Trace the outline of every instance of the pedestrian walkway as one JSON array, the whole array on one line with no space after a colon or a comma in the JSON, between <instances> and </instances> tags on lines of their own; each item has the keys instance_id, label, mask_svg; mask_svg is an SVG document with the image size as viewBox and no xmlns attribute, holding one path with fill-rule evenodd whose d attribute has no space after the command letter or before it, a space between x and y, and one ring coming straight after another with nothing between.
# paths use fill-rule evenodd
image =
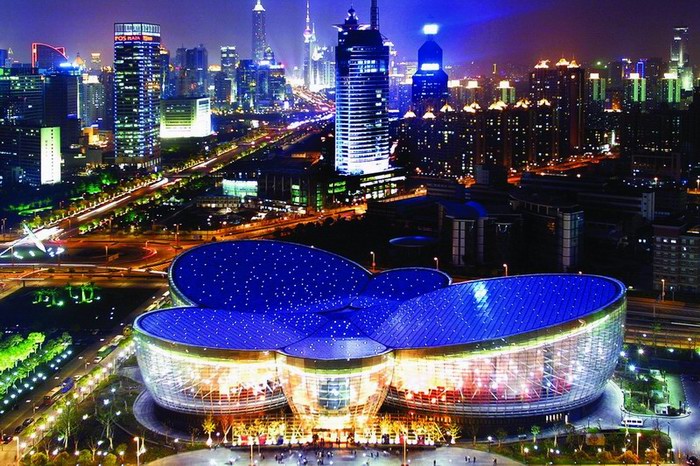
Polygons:
<instances>
[{"instance_id":1,"label":"pedestrian walkway","mask_svg":"<svg viewBox=\"0 0 700 466\"><path fill-rule=\"evenodd\" d=\"M505 457L458 446L450 446L421 451L409 450L407 459L411 466L473 466L512 466L522 464ZM245 449L230 451L224 448L201 450L173 455L148 463L153 466L244 466L250 463L250 459ZM400 448L394 447L391 452L370 448L366 449L358 448L353 451L348 449L332 450L333 456L324 455L323 466L352 465L363 466L397 466L402 461ZM262 451L262 456L255 452L253 459L258 466L294 466L303 465L305 458L308 466L316 466L318 460L313 449L304 451L294 448L290 456L288 449ZM280 452L284 452L284 458L278 462L275 458ZM468 464L465 457L471 457ZM470 460L476 456L476 463Z\"/></svg>"}]
</instances>

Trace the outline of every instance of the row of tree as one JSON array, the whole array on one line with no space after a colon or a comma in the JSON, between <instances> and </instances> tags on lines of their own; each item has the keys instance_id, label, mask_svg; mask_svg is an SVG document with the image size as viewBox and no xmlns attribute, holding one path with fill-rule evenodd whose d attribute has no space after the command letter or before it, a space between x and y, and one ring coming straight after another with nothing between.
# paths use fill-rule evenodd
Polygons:
<instances>
[{"instance_id":1,"label":"row of tree","mask_svg":"<svg viewBox=\"0 0 700 466\"><path fill-rule=\"evenodd\" d=\"M48 363L63 353L72 343L72 339L69 334L63 333L60 337L51 340L43 346L43 348L31 354L15 367L0 374L0 396L4 396L8 392L10 388L21 382L27 378L40 366ZM44 336L40 334L42 343ZM0 363L4 362L0 355Z\"/></svg>"},{"instance_id":2,"label":"row of tree","mask_svg":"<svg viewBox=\"0 0 700 466\"><path fill-rule=\"evenodd\" d=\"M33 332L24 337L19 334L14 334L0 341L0 376L5 376L4 372L15 367L27 359L31 355L40 348L45 340L45 334L38 332Z\"/></svg>"}]
</instances>

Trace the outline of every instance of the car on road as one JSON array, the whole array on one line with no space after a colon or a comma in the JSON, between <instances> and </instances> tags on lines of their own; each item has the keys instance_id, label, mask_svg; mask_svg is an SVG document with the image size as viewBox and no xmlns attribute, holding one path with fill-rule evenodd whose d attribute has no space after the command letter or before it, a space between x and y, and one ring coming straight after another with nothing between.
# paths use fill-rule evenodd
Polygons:
<instances>
[{"instance_id":1,"label":"car on road","mask_svg":"<svg viewBox=\"0 0 700 466\"><path fill-rule=\"evenodd\" d=\"M687 458L687 465L690 466L697 466L699 465L698 458L695 456L691 456Z\"/></svg>"},{"instance_id":2,"label":"car on road","mask_svg":"<svg viewBox=\"0 0 700 466\"><path fill-rule=\"evenodd\" d=\"M14 430L14 434L17 435L20 433L24 430L24 426L20 425L18 425Z\"/></svg>"},{"instance_id":3,"label":"car on road","mask_svg":"<svg viewBox=\"0 0 700 466\"><path fill-rule=\"evenodd\" d=\"M8 444L12 441L14 437L8 434L3 434L2 437L2 443L4 444Z\"/></svg>"},{"instance_id":4,"label":"car on road","mask_svg":"<svg viewBox=\"0 0 700 466\"><path fill-rule=\"evenodd\" d=\"M25 427L27 427L33 423L34 422L34 418L31 418L31 417L24 420L22 425Z\"/></svg>"}]
</instances>

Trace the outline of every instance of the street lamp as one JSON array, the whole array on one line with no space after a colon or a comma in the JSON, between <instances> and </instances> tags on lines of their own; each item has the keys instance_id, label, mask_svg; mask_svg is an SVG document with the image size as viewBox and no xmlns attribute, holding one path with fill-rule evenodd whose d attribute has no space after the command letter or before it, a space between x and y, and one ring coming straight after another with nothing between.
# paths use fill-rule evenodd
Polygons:
<instances>
[{"instance_id":1,"label":"street lamp","mask_svg":"<svg viewBox=\"0 0 700 466\"><path fill-rule=\"evenodd\" d=\"M408 466L407 459L407 443L408 439L407 436L407 432L405 432L403 438L403 461L402 466Z\"/></svg>"},{"instance_id":2,"label":"street lamp","mask_svg":"<svg viewBox=\"0 0 700 466\"><path fill-rule=\"evenodd\" d=\"M139 437L138 436L133 438L136 443L136 452L137 466L140 466L140 456L143 452L143 440Z\"/></svg>"},{"instance_id":3,"label":"street lamp","mask_svg":"<svg viewBox=\"0 0 700 466\"><path fill-rule=\"evenodd\" d=\"M640 432L637 432L636 437L636 452L637 458L639 455L639 441L642 435Z\"/></svg>"},{"instance_id":4,"label":"street lamp","mask_svg":"<svg viewBox=\"0 0 700 466\"><path fill-rule=\"evenodd\" d=\"M16 442L16 461L18 466L19 466L20 462L20 438L17 434L14 438L14 439Z\"/></svg>"},{"instance_id":5,"label":"street lamp","mask_svg":"<svg viewBox=\"0 0 700 466\"><path fill-rule=\"evenodd\" d=\"M374 272L376 271L376 255L374 251L370 251L371 258L371 271Z\"/></svg>"},{"instance_id":6,"label":"street lamp","mask_svg":"<svg viewBox=\"0 0 700 466\"><path fill-rule=\"evenodd\" d=\"M508 264L506 263L504 263L503 266L505 274L505 277L508 277L509 273Z\"/></svg>"},{"instance_id":7,"label":"street lamp","mask_svg":"<svg viewBox=\"0 0 700 466\"><path fill-rule=\"evenodd\" d=\"M662 287L662 291L661 300L664 301L665 301L665 279L661 279Z\"/></svg>"},{"instance_id":8,"label":"street lamp","mask_svg":"<svg viewBox=\"0 0 700 466\"><path fill-rule=\"evenodd\" d=\"M435 263L435 267L438 271L439 269L439 259L438 257L434 257L433 259Z\"/></svg>"}]
</instances>

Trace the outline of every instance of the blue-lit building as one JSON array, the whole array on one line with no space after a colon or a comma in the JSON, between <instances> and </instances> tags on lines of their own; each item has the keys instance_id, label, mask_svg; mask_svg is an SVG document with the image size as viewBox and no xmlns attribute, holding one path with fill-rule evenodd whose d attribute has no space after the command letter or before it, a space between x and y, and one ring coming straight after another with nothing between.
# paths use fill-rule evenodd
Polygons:
<instances>
[{"instance_id":1,"label":"blue-lit building","mask_svg":"<svg viewBox=\"0 0 700 466\"><path fill-rule=\"evenodd\" d=\"M114 28L114 81L115 91L114 95L115 109L115 154L116 164L120 166L132 166L139 168L155 169L160 163L160 123L161 65L160 48L161 42L160 25L145 23L115 23Z\"/></svg>"},{"instance_id":2,"label":"blue-lit building","mask_svg":"<svg viewBox=\"0 0 700 466\"><path fill-rule=\"evenodd\" d=\"M253 59L256 63L265 59L265 53L268 47L266 29L266 11L262 4L261 0L257 0L256 4L253 9L252 24L252 55Z\"/></svg>"},{"instance_id":3,"label":"blue-lit building","mask_svg":"<svg viewBox=\"0 0 700 466\"><path fill-rule=\"evenodd\" d=\"M425 26L423 31L428 40L420 47L418 55L418 68L413 77L412 94L412 100L414 111L421 115L428 111L438 111L446 104L449 97L448 84L448 76L443 67L443 50L435 41L435 36L439 30L437 25L430 24Z\"/></svg>"},{"instance_id":4,"label":"blue-lit building","mask_svg":"<svg viewBox=\"0 0 700 466\"><path fill-rule=\"evenodd\" d=\"M274 241L238 241L207 244L185 252L173 262L168 280L175 307L148 313L137 318L134 326L138 360L148 391L160 407L180 413L204 415L255 415L288 407L305 425L323 429L360 428L369 424L382 406L397 411L497 419L535 418L560 419L599 398L613 373L622 344L626 305L625 288L620 282L604 277L574 274L516 276L452 284L449 276L435 269L410 268L390 270L375 274L342 257L310 247Z\"/></svg>"},{"instance_id":5,"label":"blue-lit building","mask_svg":"<svg viewBox=\"0 0 700 466\"><path fill-rule=\"evenodd\" d=\"M64 47L57 47L42 43L32 43L31 52L31 58L32 68L36 68L42 72L49 72L58 71L63 65L67 65L68 61Z\"/></svg>"},{"instance_id":6,"label":"blue-lit building","mask_svg":"<svg viewBox=\"0 0 700 466\"><path fill-rule=\"evenodd\" d=\"M389 97L389 47L384 44L384 40L378 28L378 19L374 19L369 28L360 25L356 12L351 7L344 24L338 26L338 45L336 49L336 143L335 166L337 172L343 175L359 175L386 172L389 168L390 150L388 105Z\"/></svg>"}]
</instances>

